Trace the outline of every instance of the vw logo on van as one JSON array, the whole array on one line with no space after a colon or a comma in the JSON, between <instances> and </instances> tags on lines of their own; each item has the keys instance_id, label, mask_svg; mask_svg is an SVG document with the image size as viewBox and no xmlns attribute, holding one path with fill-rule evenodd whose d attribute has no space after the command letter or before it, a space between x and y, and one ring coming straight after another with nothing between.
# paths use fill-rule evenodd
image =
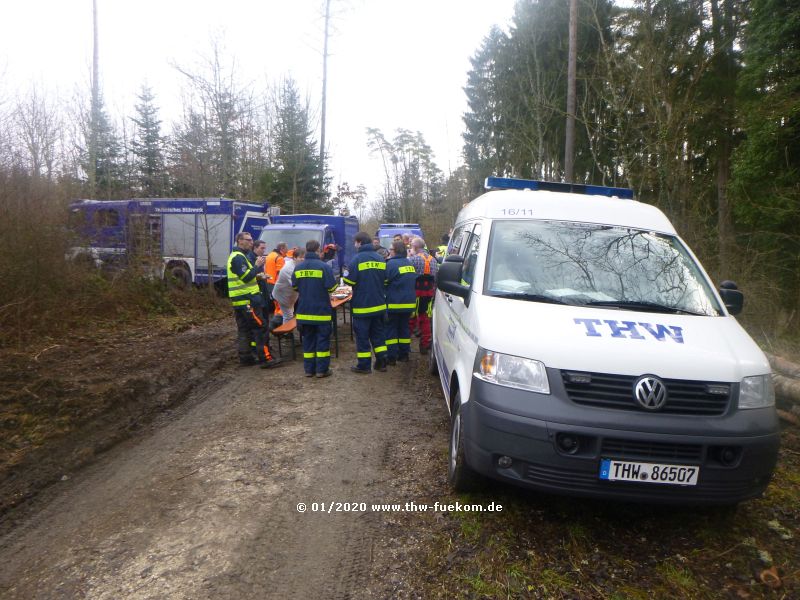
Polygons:
<instances>
[{"instance_id":1,"label":"vw logo on van","mask_svg":"<svg viewBox=\"0 0 800 600\"><path fill-rule=\"evenodd\" d=\"M667 401L667 391L666 387L662 381L655 376L645 375L638 379L634 387L634 395L635 399L640 406L647 410L653 411L661 409Z\"/></svg>"}]
</instances>

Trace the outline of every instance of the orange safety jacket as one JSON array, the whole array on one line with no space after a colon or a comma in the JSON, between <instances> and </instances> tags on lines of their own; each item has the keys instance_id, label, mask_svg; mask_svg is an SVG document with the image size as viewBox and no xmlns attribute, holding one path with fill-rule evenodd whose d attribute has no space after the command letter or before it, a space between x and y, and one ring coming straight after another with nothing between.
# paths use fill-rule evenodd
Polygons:
<instances>
[{"instance_id":1,"label":"orange safety jacket","mask_svg":"<svg viewBox=\"0 0 800 600\"><path fill-rule=\"evenodd\" d=\"M284 256L274 249L267 257L264 266L264 271L266 275L266 280L268 284L274 285L277 280L278 273L283 266L285 261Z\"/></svg>"}]
</instances>

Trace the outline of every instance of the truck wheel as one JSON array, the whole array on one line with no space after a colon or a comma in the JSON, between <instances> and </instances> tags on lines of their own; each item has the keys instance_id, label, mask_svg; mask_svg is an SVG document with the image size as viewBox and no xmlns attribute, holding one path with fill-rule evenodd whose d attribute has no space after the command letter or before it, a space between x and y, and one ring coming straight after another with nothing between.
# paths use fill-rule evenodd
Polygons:
<instances>
[{"instance_id":1,"label":"truck wheel","mask_svg":"<svg viewBox=\"0 0 800 600\"><path fill-rule=\"evenodd\" d=\"M187 289L191 284L191 275L188 269L183 265L173 265L167 269L165 276L167 283L172 287L179 289Z\"/></svg>"},{"instance_id":2,"label":"truck wheel","mask_svg":"<svg viewBox=\"0 0 800 600\"><path fill-rule=\"evenodd\" d=\"M455 492L468 492L477 490L480 486L481 477L466 464L462 431L463 424L461 413L462 412L460 390L457 390L453 405L451 424L448 471L448 483Z\"/></svg>"}]
</instances>

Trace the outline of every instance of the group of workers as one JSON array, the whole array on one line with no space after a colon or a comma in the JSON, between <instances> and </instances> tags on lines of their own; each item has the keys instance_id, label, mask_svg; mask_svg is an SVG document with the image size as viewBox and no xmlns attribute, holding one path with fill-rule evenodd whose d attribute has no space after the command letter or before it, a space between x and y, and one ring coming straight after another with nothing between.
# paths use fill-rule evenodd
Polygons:
<instances>
[{"instance_id":1,"label":"group of workers","mask_svg":"<svg viewBox=\"0 0 800 600\"><path fill-rule=\"evenodd\" d=\"M284 362L272 354L269 342L269 314L274 311L273 326L295 318L302 340L304 373L306 377L330 377L330 342L334 317L329 295L339 286L328 260L329 248L321 255L319 241L309 240L304 248L289 249L283 241L266 255L264 241L254 241L250 232L240 232L229 258L227 270L229 294L237 326L237 348L240 364L244 366L259 364L263 368L271 368ZM382 248L378 239L360 231L353 239L357 253L343 274L343 281L352 287L351 310L357 360L350 370L360 374L388 371L386 366L409 361L412 329L420 335L419 352L424 354L429 351L431 343L431 313L438 262L428 250L423 239L406 234L395 236L390 249ZM443 236L443 245L436 249L442 257L446 251L447 236Z\"/></svg>"}]
</instances>

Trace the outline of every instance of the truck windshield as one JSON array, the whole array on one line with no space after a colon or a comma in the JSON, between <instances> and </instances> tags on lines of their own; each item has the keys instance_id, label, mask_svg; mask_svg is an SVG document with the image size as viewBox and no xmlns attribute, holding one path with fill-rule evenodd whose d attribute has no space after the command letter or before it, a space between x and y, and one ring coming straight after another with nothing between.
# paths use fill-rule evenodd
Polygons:
<instances>
[{"instance_id":1,"label":"truck windshield","mask_svg":"<svg viewBox=\"0 0 800 600\"><path fill-rule=\"evenodd\" d=\"M270 251L276 247L279 242L286 242L289 248L298 247L305 248L308 241L313 239L319 241L321 248L323 244L323 232L319 229L305 229L297 227L288 227L284 229L264 229L258 239L266 241L267 251Z\"/></svg>"},{"instance_id":2,"label":"truck windshield","mask_svg":"<svg viewBox=\"0 0 800 600\"><path fill-rule=\"evenodd\" d=\"M723 314L695 261L676 237L641 230L581 223L527 220L523 221L496 221L493 226L486 268L485 289L489 295L508 297L518 293L521 300L542 296L577 305L591 305L627 310L684 313L710 316Z\"/></svg>"}]
</instances>

